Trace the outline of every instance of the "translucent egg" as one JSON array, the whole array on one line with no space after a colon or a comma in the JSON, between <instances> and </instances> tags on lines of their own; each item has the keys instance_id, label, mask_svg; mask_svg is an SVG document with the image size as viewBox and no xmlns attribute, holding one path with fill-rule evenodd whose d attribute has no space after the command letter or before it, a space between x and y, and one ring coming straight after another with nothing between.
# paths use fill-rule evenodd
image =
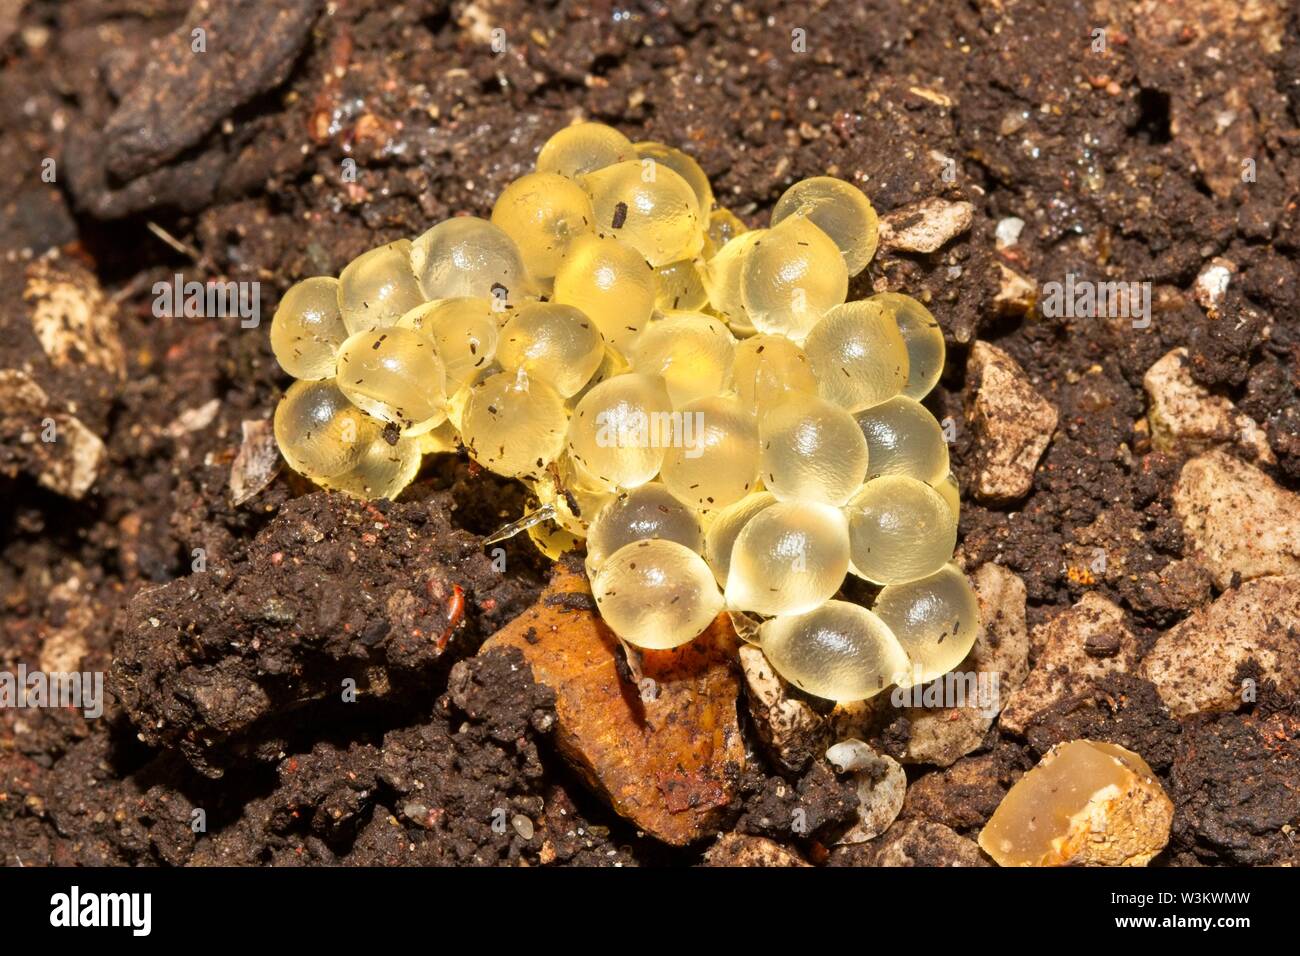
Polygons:
<instances>
[{"instance_id":1,"label":"translucent egg","mask_svg":"<svg viewBox=\"0 0 1300 956\"><path fill-rule=\"evenodd\" d=\"M337 351L348 334L339 305L338 280L332 277L313 277L298 282L285 293L272 320L270 339L273 352L282 369L294 378L311 380L329 378L335 374Z\"/></svg>"},{"instance_id":2,"label":"translucent egg","mask_svg":"<svg viewBox=\"0 0 1300 956\"><path fill-rule=\"evenodd\" d=\"M866 439L854 418L842 408L814 395L789 391L785 401L775 406L759 420L760 454L760 476L765 485L778 499L817 502L838 506L844 504L861 486L867 472L869 459Z\"/></svg>"},{"instance_id":3,"label":"translucent egg","mask_svg":"<svg viewBox=\"0 0 1300 956\"><path fill-rule=\"evenodd\" d=\"M704 556L720 585L726 586L735 541L749 520L778 500L768 491L759 491L751 493L742 499L720 510L709 524L705 534Z\"/></svg>"},{"instance_id":4,"label":"translucent egg","mask_svg":"<svg viewBox=\"0 0 1300 956\"><path fill-rule=\"evenodd\" d=\"M616 496L610 490L596 486L582 473L566 452L561 455L548 475L534 483L534 490L542 504L554 505L556 522L579 537L586 537L591 524L603 509Z\"/></svg>"},{"instance_id":5,"label":"translucent egg","mask_svg":"<svg viewBox=\"0 0 1300 956\"><path fill-rule=\"evenodd\" d=\"M445 371L432 340L421 332L395 326L360 332L348 338L339 351L337 384L342 392L357 406L375 418L396 424L409 436L418 435L430 430L446 419Z\"/></svg>"},{"instance_id":6,"label":"translucent egg","mask_svg":"<svg viewBox=\"0 0 1300 956\"><path fill-rule=\"evenodd\" d=\"M703 550L703 533L698 515L672 495L660 482L650 482L612 498L602 509L591 524L586 539L588 568L598 571L609 557L624 546L636 541L658 539L673 541L697 553Z\"/></svg>"},{"instance_id":7,"label":"translucent egg","mask_svg":"<svg viewBox=\"0 0 1300 956\"><path fill-rule=\"evenodd\" d=\"M960 514L960 489L955 475L950 472L947 476L940 481L931 483L932 487L942 496L949 506L955 521L959 520Z\"/></svg>"},{"instance_id":8,"label":"translucent egg","mask_svg":"<svg viewBox=\"0 0 1300 956\"><path fill-rule=\"evenodd\" d=\"M342 474L356 465L373 439L379 436L380 426L347 399L332 380L318 381L297 381L288 389L278 405L274 417L274 433L281 453L294 470L316 481Z\"/></svg>"},{"instance_id":9,"label":"translucent egg","mask_svg":"<svg viewBox=\"0 0 1300 956\"><path fill-rule=\"evenodd\" d=\"M774 407L785 400L787 392L793 391L816 395L818 391L818 382L803 350L785 336L769 335L755 335L740 341L736 346L733 373L734 388L742 404L753 413L764 416Z\"/></svg>"},{"instance_id":10,"label":"translucent egg","mask_svg":"<svg viewBox=\"0 0 1300 956\"><path fill-rule=\"evenodd\" d=\"M519 302L529 290L527 274L519 248L503 229L484 219L466 216L446 220L432 227L415 240L411 249L411 265L426 300L462 297L494 299L501 304Z\"/></svg>"},{"instance_id":11,"label":"translucent egg","mask_svg":"<svg viewBox=\"0 0 1300 956\"><path fill-rule=\"evenodd\" d=\"M733 238L748 231L748 227L730 210L723 208L717 208L708 214L703 254L706 259L711 258Z\"/></svg>"},{"instance_id":12,"label":"translucent egg","mask_svg":"<svg viewBox=\"0 0 1300 956\"><path fill-rule=\"evenodd\" d=\"M909 359L909 368L907 381L902 391L904 395L919 400L929 393L937 383L944 366L946 350L941 328L929 310L914 298L900 293L886 292L871 296L867 301L878 302L895 321L904 339Z\"/></svg>"},{"instance_id":13,"label":"translucent egg","mask_svg":"<svg viewBox=\"0 0 1300 956\"><path fill-rule=\"evenodd\" d=\"M584 122L560 130L551 136L541 148L537 161L537 171L545 173L552 173L574 179L601 168L632 159L637 155L632 143L626 136L609 126L592 122Z\"/></svg>"},{"instance_id":14,"label":"translucent egg","mask_svg":"<svg viewBox=\"0 0 1300 956\"><path fill-rule=\"evenodd\" d=\"M369 441L358 463L342 474L319 480L323 487L344 492L355 497L367 500L387 499L392 500L414 479L419 470L422 459L419 440L415 438L400 438L392 445L382 436Z\"/></svg>"},{"instance_id":15,"label":"translucent egg","mask_svg":"<svg viewBox=\"0 0 1300 956\"><path fill-rule=\"evenodd\" d=\"M760 461L758 433L754 420L734 397L713 395L683 405L674 421L674 439L664 456L660 478L673 494L700 512L707 513L740 500L757 486Z\"/></svg>"},{"instance_id":16,"label":"translucent egg","mask_svg":"<svg viewBox=\"0 0 1300 956\"><path fill-rule=\"evenodd\" d=\"M740 289L744 309L754 328L761 332L780 334L802 341L828 310L843 303L847 294L848 276L839 248L818 228L806 219L795 217L780 222L754 243L741 268Z\"/></svg>"},{"instance_id":17,"label":"translucent egg","mask_svg":"<svg viewBox=\"0 0 1300 956\"><path fill-rule=\"evenodd\" d=\"M933 574L951 559L956 542L956 522L948 505L938 492L916 479L899 476L885 476L868 481L846 506L854 572L869 581L879 584L902 584Z\"/></svg>"},{"instance_id":18,"label":"translucent egg","mask_svg":"<svg viewBox=\"0 0 1300 956\"><path fill-rule=\"evenodd\" d=\"M620 638L636 646L649 649L666 649L678 646L696 637L706 629L723 607L722 597L708 567L697 553L674 541L648 540L628 544L610 556L594 579L592 588L602 619Z\"/></svg>"},{"instance_id":19,"label":"translucent egg","mask_svg":"<svg viewBox=\"0 0 1300 956\"><path fill-rule=\"evenodd\" d=\"M616 238L637 250L653 268L699 255L703 245L703 228L698 204L689 184L671 169L652 160L634 160L605 167L583 177L581 183L591 197L597 233Z\"/></svg>"},{"instance_id":20,"label":"translucent egg","mask_svg":"<svg viewBox=\"0 0 1300 956\"><path fill-rule=\"evenodd\" d=\"M760 646L768 660L780 676L806 693L829 700L847 702L869 699L894 683L908 668L907 656L887 626L872 612L854 603L832 600L807 613L765 621L760 630Z\"/></svg>"},{"instance_id":21,"label":"translucent egg","mask_svg":"<svg viewBox=\"0 0 1300 956\"><path fill-rule=\"evenodd\" d=\"M460 448L459 432L450 421L445 421L428 432L417 436L420 451L422 455L449 453L457 453Z\"/></svg>"},{"instance_id":22,"label":"translucent egg","mask_svg":"<svg viewBox=\"0 0 1300 956\"><path fill-rule=\"evenodd\" d=\"M679 175L690 187L696 198L698 209L706 217L713 208L714 200L713 190L706 174L695 159L683 151L652 140L634 143L637 157L642 160L649 159L664 166Z\"/></svg>"},{"instance_id":23,"label":"translucent egg","mask_svg":"<svg viewBox=\"0 0 1300 956\"><path fill-rule=\"evenodd\" d=\"M586 478L597 487L612 489L633 489L653 479L661 468L666 447L672 440L671 404L662 378L631 372L607 380L589 391L574 409L567 437L567 451Z\"/></svg>"},{"instance_id":24,"label":"translucent egg","mask_svg":"<svg viewBox=\"0 0 1300 956\"><path fill-rule=\"evenodd\" d=\"M899 682L901 687L928 682L960 665L974 645L980 626L978 601L964 574L951 563L933 574L910 583L889 585L882 589L873 607L874 612L885 622L908 654L912 663L908 680Z\"/></svg>"},{"instance_id":25,"label":"translucent egg","mask_svg":"<svg viewBox=\"0 0 1300 956\"><path fill-rule=\"evenodd\" d=\"M554 562L566 553L578 550L582 545L582 539L562 526L550 521L544 521L529 527L526 532L540 552Z\"/></svg>"},{"instance_id":26,"label":"translucent egg","mask_svg":"<svg viewBox=\"0 0 1300 956\"><path fill-rule=\"evenodd\" d=\"M849 276L855 276L870 262L877 248L878 224L875 210L863 192L854 185L834 177L822 176L802 180L791 186L779 199L772 213L771 225L775 226L792 217L805 217L824 232L835 244L842 254Z\"/></svg>"},{"instance_id":27,"label":"translucent egg","mask_svg":"<svg viewBox=\"0 0 1300 956\"><path fill-rule=\"evenodd\" d=\"M726 599L729 607L765 615L801 614L831 598L842 584L849 566L849 538L845 518L838 509L822 504L798 501L780 501L760 511L745 524L734 543L727 576Z\"/></svg>"},{"instance_id":28,"label":"translucent egg","mask_svg":"<svg viewBox=\"0 0 1300 956\"><path fill-rule=\"evenodd\" d=\"M900 393L908 380L909 359L905 342L891 315L877 302L866 300L847 303L829 310L808 336L803 346L819 380L821 395L854 413L877 405Z\"/></svg>"},{"instance_id":29,"label":"translucent egg","mask_svg":"<svg viewBox=\"0 0 1300 956\"><path fill-rule=\"evenodd\" d=\"M412 242L402 239L368 251L359 256L346 266L339 277L338 294L342 319L349 334L393 325L407 312L426 301L411 267Z\"/></svg>"},{"instance_id":30,"label":"translucent egg","mask_svg":"<svg viewBox=\"0 0 1300 956\"><path fill-rule=\"evenodd\" d=\"M426 303L403 316L398 325L424 334L432 340L444 366L446 395L450 397L472 384L494 361L499 342L499 322L493 301L481 298L452 298Z\"/></svg>"},{"instance_id":31,"label":"translucent egg","mask_svg":"<svg viewBox=\"0 0 1300 956\"><path fill-rule=\"evenodd\" d=\"M607 343L624 354L634 339L646 326L654 308L656 293L653 272L639 252L618 240L584 235L574 240L562 260L555 278L554 291L555 301L576 307L595 321Z\"/></svg>"},{"instance_id":32,"label":"translucent egg","mask_svg":"<svg viewBox=\"0 0 1300 956\"><path fill-rule=\"evenodd\" d=\"M873 477L883 475L901 475L914 478L932 485L944 478L949 472L949 452L940 424L927 409L915 400L899 395L854 415L866 438L869 451L869 474Z\"/></svg>"},{"instance_id":33,"label":"translucent egg","mask_svg":"<svg viewBox=\"0 0 1300 956\"><path fill-rule=\"evenodd\" d=\"M699 312L671 312L649 324L627 354L634 371L662 376L673 404L676 408L702 397L717 395L730 385L736 342L725 324L715 318Z\"/></svg>"},{"instance_id":34,"label":"translucent egg","mask_svg":"<svg viewBox=\"0 0 1300 956\"><path fill-rule=\"evenodd\" d=\"M760 244L768 230L754 230L739 234L726 243L706 264L703 277L711 308L739 334L747 330L752 332L753 327L744 305L741 288L741 282L744 265L755 246Z\"/></svg>"},{"instance_id":35,"label":"translucent egg","mask_svg":"<svg viewBox=\"0 0 1300 956\"><path fill-rule=\"evenodd\" d=\"M461 420L462 439L475 461L495 472L510 477L537 477L559 456L563 448L568 419L563 400L553 388L541 380L531 380L523 372L502 372L490 376L470 389Z\"/></svg>"},{"instance_id":36,"label":"translucent egg","mask_svg":"<svg viewBox=\"0 0 1300 956\"><path fill-rule=\"evenodd\" d=\"M574 395L589 381L599 367L606 353L603 339L595 323L576 307L553 302L529 302L516 309L501 332L496 358L504 370L524 369L530 377L546 381L564 398Z\"/></svg>"},{"instance_id":37,"label":"translucent egg","mask_svg":"<svg viewBox=\"0 0 1300 956\"><path fill-rule=\"evenodd\" d=\"M663 311L698 310L709 304L701 272L695 260L682 260L654 269L654 277L656 292L656 307Z\"/></svg>"},{"instance_id":38,"label":"translucent egg","mask_svg":"<svg viewBox=\"0 0 1300 956\"><path fill-rule=\"evenodd\" d=\"M530 275L535 278L550 279L554 274L573 237L593 232L595 220L590 198L582 187L566 177L552 173L531 173L506 186L492 209L491 222L502 229L514 242Z\"/></svg>"}]
</instances>

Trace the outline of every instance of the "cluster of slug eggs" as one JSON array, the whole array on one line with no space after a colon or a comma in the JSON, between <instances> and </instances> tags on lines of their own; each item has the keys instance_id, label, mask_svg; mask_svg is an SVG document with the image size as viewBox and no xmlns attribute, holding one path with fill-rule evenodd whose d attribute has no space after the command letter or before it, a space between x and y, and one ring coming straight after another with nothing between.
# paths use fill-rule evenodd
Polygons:
<instances>
[{"instance_id":1,"label":"cluster of slug eggs","mask_svg":"<svg viewBox=\"0 0 1300 956\"><path fill-rule=\"evenodd\" d=\"M944 341L936 321L918 301L894 292L846 303L848 281L871 261L877 242L876 214L860 189L830 176L800 181L779 198L769 228L751 230L714 200L708 178L689 155L656 142L634 143L610 127L588 122L559 131L541 149L536 168L504 189L488 220L462 216L358 256L337 278L310 278L290 288L272 322L272 347L281 365L297 379L275 411L275 438L291 467L321 485L367 498L394 497L417 474L422 454L464 447L479 465L528 483L552 519L528 532L551 558L585 540L587 570L602 618L623 640L646 649L673 648L699 635L723 608L761 622L753 635L779 673L808 693L834 700L864 700L889 685L925 682L955 667L971 648L978 625L976 602L964 576L952 564L959 500L941 427L919 401L935 385L944 363ZM849 572L882 587L872 609L834 598Z\"/></svg>"}]
</instances>

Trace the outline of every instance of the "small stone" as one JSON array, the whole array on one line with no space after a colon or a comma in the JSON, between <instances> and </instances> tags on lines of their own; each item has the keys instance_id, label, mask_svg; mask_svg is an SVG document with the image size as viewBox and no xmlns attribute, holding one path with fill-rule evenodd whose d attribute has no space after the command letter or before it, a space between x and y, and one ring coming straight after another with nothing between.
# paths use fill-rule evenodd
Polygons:
<instances>
[{"instance_id":1,"label":"small stone","mask_svg":"<svg viewBox=\"0 0 1300 956\"><path fill-rule=\"evenodd\" d=\"M944 825L922 820L907 820L896 823L880 840L871 859L871 864L880 867L985 867L990 865L981 853L979 846Z\"/></svg>"},{"instance_id":2,"label":"small stone","mask_svg":"<svg viewBox=\"0 0 1300 956\"><path fill-rule=\"evenodd\" d=\"M1000 727L1021 735L1034 718L1062 700L1080 693L1083 686L1114 672L1127 673L1136 666L1136 642L1126 626L1122 609L1097 593L1088 591L1077 604L1035 629L1031 643L1037 651L1035 663L1026 680L1007 700L1000 719Z\"/></svg>"},{"instance_id":3,"label":"small stone","mask_svg":"<svg viewBox=\"0 0 1300 956\"><path fill-rule=\"evenodd\" d=\"M967 378L971 389L967 407L967 417L975 431L976 447L982 449L973 490L977 497L988 502L1010 502L1024 497L1031 489L1036 466L1050 441L1058 420L1058 411L1034 389L1022 368L1003 350L978 340L972 347L967 366Z\"/></svg>"},{"instance_id":4,"label":"small stone","mask_svg":"<svg viewBox=\"0 0 1300 956\"><path fill-rule=\"evenodd\" d=\"M920 253L934 253L955 237L968 231L973 223L974 207L971 203L963 201L954 202L934 197L897 209L879 220L879 240L881 245L898 251Z\"/></svg>"},{"instance_id":5,"label":"small stone","mask_svg":"<svg viewBox=\"0 0 1300 956\"><path fill-rule=\"evenodd\" d=\"M1152 445L1157 451L1176 454L1197 454L1219 445L1237 445L1247 450L1255 459L1268 463L1274 460L1266 435L1249 416L1239 412L1227 398L1212 394L1191 377L1187 348L1176 348L1151 366L1144 377L1144 385L1149 401L1148 416Z\"/></svg>"},{"instance_id":6,"label":"small stone","mask_svg":"<svg viewBox=\"0 0 1300 956\"><path fill-rule=\"evenodd\" d=\"M281 460L271 421L267 419L257 420L246 420L242 422L242 440L240 448L231 465L230 481L231 499L234 505L239 506L250 500L269 485L279 471Z\"/></svg>"},{"instance_id":7,"label":"small stone","mask_svg":"<svg viewBox=\"0 0 1300 956\"><path fill-rule=\"evenodd\" d=\"M901 764L889 757L877 753L861 740L852 739L838 743L827 750L826 757L840 772L852 771L859 803L857 823L838 840L839 844L863 843L880 835L892 824L902 810L907 787L906 774Z\"/></svg>"},{"instance_id":8,"label":"small stone","mask_svg":"<svg viewBox=\"0 0 1300 956\"><path fill-rule=\"evenodd\" d=\"M532 841L535 832L533 821L528 817L521 814L517 814L512 817L511 822L512 826L518 835L525 841Z\"/></svg>"},{"instance_id":9,"label":"small stone","mask_svg":"<svg viewBox=\"0 0 1300 956\"><path fill-rule=\"evenodd\" d=\"M782 767L792 772L799 772L825 744L830 734L826 722L807 702L791 696L789 685L776 674L759 647L744 644L738 651L747 691L746 699L754 727L772 759Z\"/></svg>"},{"instance_id":10,"label":"small stone","mask_svg":"<svg viewBox=\"0 0 1300 956\"><path fill-rule=\"evenodd\" d=\"M807 863L794 853L772 840L762 837L730 832L720 836L704 855L704 865L712 867L808 867Z\"/></svg>"},{"instance_id":11,"label":"small stone","mask_svg":"<svg viewBox=\"0 0 1300 956\"><path fill-rule=\"evenodd\" d=\"M1014 785L979 835L979 846L1001 866L1058 866L1067 865L1144 866L1162 850L1168 842L1174 806L1141 756L1115 744L1086 740L1074 740L1054 746L1034 768Z\"/></svg>"},{"instance_id":12,"label":"small stone","mask_svg":"<svg viewBox=\"0 0 1300 956\"><path fill-rule=\"evenodd\" d=\"M1186 462L1173 491L1174 510L1182 522L1187 552L1210 572L1218 589L1225 590L1231 586L1235 575L1242 581L1269 575L1300 573L1300 496L1283 489L1262 471L1217 449Z\"/></svg>"},{"instance_id":13,"label":"small stone","mask_svg":"<svg viewBox=\"0 0 1300 956\"><path fill-rule=\"evenodd\" d=\"M1005 217L998 222L995 228L995 244L998 249L1004 249L1016 245L1025 225L1024 220L1017 217Z\"/></svg>"},{"instance_id":14,"label":"small stone","mask_svg":"<svg viewBox=\"0 0 1300 956\"><path fill-rule=\"evenodd\" d=\"M1216 256L1204 267L1195 280L1193 293L1196 300L1206 311L1212 314L1217 312L1230 283L1231 278L1237 272L1237 265L1225 259Z\"/></svg>"},{"instance_id":15,"label":"small stone","mask_svg":"<svg viewBox=\"0 0 1300 956\"><path fill-rule=\"evenodd\" d=\"M1143 661L1141 674L1153 683L1171 712L1180 718L1204 713L1235 711L1248 702L1255 702L1269 683L1284 700L1300 691L1300 575L1257 578L1229 591L1161 636Z\"/></svg>"},{"instance_id":16,"label":"small stone","mask_svg":"<svg viewBox=\"0 0 1300 956\"><path fill-rule=\"evenodd\" d=\"M103 441L66 408L66 403L55 401L22 370L4 369L0 371L0 473L14 478L21 470L33 474L42 486L73 500L81 499L95 482L106 453Z\"/></svg>"},{"instance_id":17,"label":"small stone","mask_svg":"<svg viewBox=\"0 0 1300 956\"><path fill-rule=\"evenodd\" d=\"M1037 300L1038 290L1036 285L1015 270L999 262L999 288L994 298L994 306L998 314L1023 316L1031 312Z\"/></svg>"}]
</instances>

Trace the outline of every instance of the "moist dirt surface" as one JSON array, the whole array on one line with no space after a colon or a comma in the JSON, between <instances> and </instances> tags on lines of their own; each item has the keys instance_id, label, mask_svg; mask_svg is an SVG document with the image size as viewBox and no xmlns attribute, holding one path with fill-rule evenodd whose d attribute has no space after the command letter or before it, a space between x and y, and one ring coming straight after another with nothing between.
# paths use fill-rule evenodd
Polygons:
<instances>
[{"instance_id":1,"label":"moist dirt surface","mask_svg":"<svg viewBox=\"0 0 1300 956\"><path fill-rule=\"evenodd\" d=\"M231 463L289 383L270 353L267 331L278 297L299 278L336 273L355 255L459 213L486 215L500 189L526 171L549 134L580 116L689 150L711 178L719 201L756 226L792 181L826 173L859 182L883 217L927 198L974 204L973 225L929 254L883 249L850 291L902 290L927 302L945 331L950 363L928 406L958 426L951 459L962 487L972 487L979 453L963 417L965 355L978 338L1007 352L1060 417L1027 496L1008 505L964 501L958 555L968 570L995 561L1023 578L1032 629L1094 590L1118 605L1142 648L1215 595L1208 577L1190 564L1170 496L1183 459L1154 449L1145 422L1144 372L1171 349L1185 346L1194 381L1233 402L1265 432L1274 480L1300 491L1300 10L1278 3L997 0L791 4L299 0L0 0L0 163L10 176L0 204L0 367L28 369L58 408L104 440L94 484L77 500L40 481L41 463L6 424L0 461L0 670L60 661L107 676L105 714L92 720L71 709L0 709L0 855L6 865L390 864L699 865L709 843L672 849L640 833L590 790L556 753L554 694L532 681L517 648L474 656L480 643L537 599L549 569L524 535L506 543L502 575L481 538L525 509L526 492L453 454L431 459L398 502L363 503L318 491L282 467L240 505L231 501ZM721 833L774 841L809 863L961 862L1005 789L1058 740L1111 739L1144 755L1176 806L1170 844L1153 866L1300 863L1300 710L1274 693L1232 714L1174 720L1147 680L1121 673L1050 706L1018 737L994 726L976 751L948 767L908 766L909 795L895 833L865 847L831 849L855 818L854 786L823 762L778 773L743 718L749 759ZM42 261L98 284L121 338L120 367L79 354L60 367L28 325L24 292ZM1151 321L1056 316L1000 295L1009 268L1035 288L1066 279L1151 282ZM156 309L154 284L178 275L196 281L260 283L261 326ZM1212 309L1198 301L1197 276L1216 258L1232 263L1229 287ZM876 743L903 746L909 728L895 721ZM999 222L1022 220L1015 243L999 242Z\"/></svg>"}]
</instances>

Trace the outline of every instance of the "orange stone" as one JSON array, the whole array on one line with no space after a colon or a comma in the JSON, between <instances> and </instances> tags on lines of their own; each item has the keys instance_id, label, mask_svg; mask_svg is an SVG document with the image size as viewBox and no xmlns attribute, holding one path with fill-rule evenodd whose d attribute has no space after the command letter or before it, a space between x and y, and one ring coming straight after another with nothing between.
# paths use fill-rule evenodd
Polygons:
<instances>
[{"instance_id":1,"label":"orange stone","mask_svg":"<svg viewBox=\"0 0 1300 956\"><path fill-rule=\"evenodd\" d=\"M625 653L616 636L601 622L584 576L560 565L536 604L490 638L482 651L501 646L518 647L531 667L534 679L556 692L556 747L595 791L604 795L616 811L647 833L670 845L684 845L717 833L724 811L734 800L745 757L736 708L739 690L738 639L723 614L701 636L675 649L634 651L639 660L640 684L620 674L620 659Z\"/></svg>"}]
</instances>

